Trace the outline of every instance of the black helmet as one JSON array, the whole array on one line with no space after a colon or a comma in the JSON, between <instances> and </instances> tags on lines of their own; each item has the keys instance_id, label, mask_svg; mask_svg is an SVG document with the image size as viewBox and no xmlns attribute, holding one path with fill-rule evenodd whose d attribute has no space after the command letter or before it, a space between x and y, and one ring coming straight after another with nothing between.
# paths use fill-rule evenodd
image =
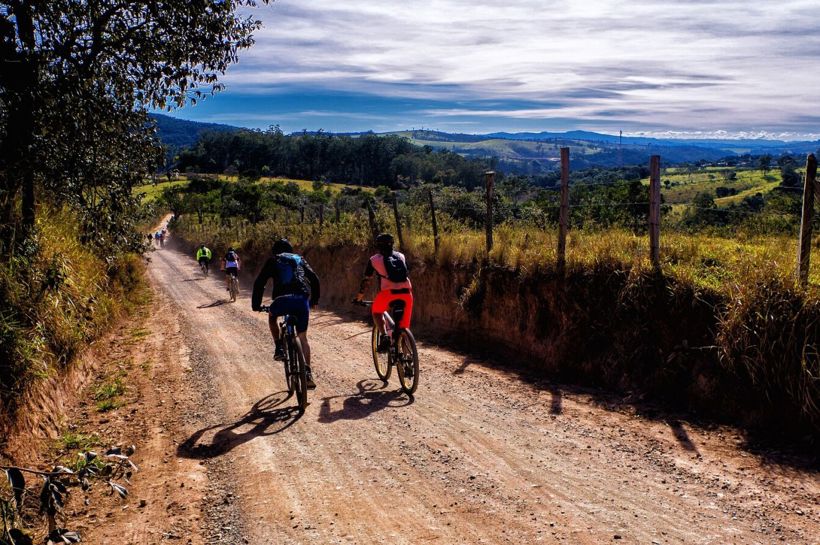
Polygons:
<instances>
[{"instance_id":1,"label":"black helmet","mask_svg":"<svg viewBox=\"0 0 820 545\"><path fill-rule=\"evenodd\" d=\"M235 251L233 247L229 247L228 250L228 252L233 252Z\"/></svg>"},{"instance_id":2,"label":"black helmet","mask_svg":"<svg viewBox=\"0 0 820 545\"><path fill-rule=\"evenodd\" d=\"M394 240L393 236L387 233L382 233L377 236L375 240L376 246L379 250L383 250L388 251L392 250L394 244Z\"/></svg>"},{"instance_id":3,"label":"black helmet","mask_svg":"<svg viewBox=\"0 0 820 545\"><path fill-rule=\"evenodd\" d=\"M283 253L293 253L293 248L290 242L286 238L282 238L274 243L272 250L273 255L277 255Z\"/></svg>"}]
</instances>

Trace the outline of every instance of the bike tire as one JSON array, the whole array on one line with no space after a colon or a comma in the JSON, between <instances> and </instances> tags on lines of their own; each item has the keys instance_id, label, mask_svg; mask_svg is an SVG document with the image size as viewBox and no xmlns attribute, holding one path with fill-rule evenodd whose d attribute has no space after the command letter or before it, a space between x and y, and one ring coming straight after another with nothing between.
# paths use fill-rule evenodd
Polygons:
<instances>
[{"instance_id":1,"label":"bike tire","mask_svg":"<svg viewBox=\"0 0 820 545\"><path fill-rule=\"evenodd\" d=\"M379 329L376 325L372 328L371 343L372 355L377 376L385 383L387 383L391 375L392 369L389 352L382 353L378 353Z\"/></svg>"},{"instance_id":2,"label":"bike tire","mask_svg":"<svg viewBox=\"0 0 820 545\"><path fill-rule=\"evenodd\" d=\"M230 289L230 301L235 302L237 298L238 288L238 279L232 276L229 283Z\"/></svg>"},{"instance_id":3,"label":"bike tire","mask_svg":"<svg viewBox=\"0 0 820 545\"><path fill-rule=\"evenodd\" d=\"M409 328L401 331L396 350L399 361L395 362L402 391L411 396L414 394L418 387L419 377L419 363L416 343L413 335ZM407 371L411 371L412 376L408 376Z\"/></svg>"},{"instance_id":4,"label":"bike tire","mask_svg":"<svg viewBox=\"0 0 820 545\"><path fill-rule=\"evenodd\" d=\"M286 383L288 390L288 398L294 394L296 387L296 378L295 373L291 372L291 351L290 344L286 336L283 328L280 328L280 338L285 345L284 346L285 361L282 362L285 375Z\"/></svg>"},{"instance_id":5,"label":"bike tire","mask_svg":"<svg viewBox=\"0 0 820 545\"><path fill-rule=\"evenodd\" d=\"M297 401L300 413L304 413L307 406L307 366L302 349L300 339L293 339L292 347L294 358L292 361L296 363L295 381Z\"/></svg>"}]
</instances>

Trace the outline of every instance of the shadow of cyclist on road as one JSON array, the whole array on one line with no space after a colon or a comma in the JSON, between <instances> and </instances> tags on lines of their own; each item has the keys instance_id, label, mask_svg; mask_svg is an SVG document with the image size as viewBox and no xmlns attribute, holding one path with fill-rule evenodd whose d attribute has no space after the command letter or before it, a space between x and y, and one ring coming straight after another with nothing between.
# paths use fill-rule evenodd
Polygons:
<instances>
[{"instance_id":1,"label":"shadow of cyclist on road","mask_svg":"<svg viewBox=\"0 0 820 545\"><path fill-rule=\"evenodd\" d=\"M204 309L211 308L223 305L229 302L229 301L223 299L219 299L212 302L212 303L200 305L195 308L200 309Z\"/></svg>"},{"instance_id":2,"label":"shadow of cyclist on road","mask_svg":"<svg viewBox=\"0 0 820 545\"><path fill-rule=\"evenodd\" d=\"M351 395L339 395L322 398L318 421L322 423L330 423L340 420L353 420L365 418L371 414L387 408L397 408L413 404L413 398L404 396L400 390L385 390L385 385L379 380L365 379L357 383L358 392ZM344 400L340 409L331 411L331 400L340 398Z\"/></svg>"},{"instance_id":3,"label":"shadow of cyclist on road","mask_svg":"<svg viewBox=\"0 0 820 545\"><path fill-rule=\"evenodd\" d=\"M270 436L284 431L301 417L296 406L278 407L291 397L287 392L280 392L265 397L255 403L248 413L235 422L227 424L220 424L204 428L197 431L178 447L177 454L181 457L195 459L204 459L217 457L227 453L236 447L258 437ZM202 438L216 430L209 441Z\"/></svg>"}]
</instances>

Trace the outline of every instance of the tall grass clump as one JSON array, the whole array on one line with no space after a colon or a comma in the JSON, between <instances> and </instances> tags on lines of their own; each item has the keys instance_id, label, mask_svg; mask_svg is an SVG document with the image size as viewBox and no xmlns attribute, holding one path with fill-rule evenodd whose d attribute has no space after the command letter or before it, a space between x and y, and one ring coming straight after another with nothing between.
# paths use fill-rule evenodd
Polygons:
<instances>
[{"instance_id":1,"label":"tall grass clump","mask_svg":"<svg viewBox=\"0 0 820 545\"><path fill-rule=\"evenodd\" d=\"M820 300L803 290L796 288L791 278L758 274L753 280L735 289L721 317L717 341L720 348L720 360L723 366L764 395L770 404L765 410L789 414L799 420L805 419L820 430L820 353L817 348L820 337Z\"/></svg>"}]
</instances>

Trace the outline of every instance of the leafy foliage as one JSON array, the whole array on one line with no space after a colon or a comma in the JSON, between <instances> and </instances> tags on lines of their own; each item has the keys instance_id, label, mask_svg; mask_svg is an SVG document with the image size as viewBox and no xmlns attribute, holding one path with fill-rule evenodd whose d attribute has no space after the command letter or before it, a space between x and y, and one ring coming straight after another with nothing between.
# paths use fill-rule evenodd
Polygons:
<instances>
[{"instance_id":1,"label":"leafy foliage","mask_svg":"<svg viewBox=\"0 0 820 545\"><path fill-rule=\"evenodd\" d=\"M180 107L221 89L218 78L237 57L238 52L252 44L252 32L259 27L259 22L236 12L241 7L255 5L253 0L185 2L155 0L139 3L124 3L114 0L55 0L47 2L13 1L0 2L0 46L3 61L0 67L0 225L15 237L15 210L21 205L23 234L28 236L34 227L36 199L46 195L56 204L68 204L79 211L87 242L99 244L105 252L136 246L132 220L137 207L131 189L159 165L163 158L146 111L152 108Z\"/></svg>"},{"instance_id":2,"label":"leafy foliage","mask_svg":"<svg viewBox=\"0 0 820 545\"><path fill-rule=\"evenodd\" d=\"M18 523L24 510L23 497L28 487L23 474L28 473L40 477L43 482L39 494L39 513L45 517L48 529L45 540L47 544L62 544L77 543L81 541L78 533L56 526L68 500L70 487L78 486L85 491L91 488L93 480L98 480L106 484L115 493L123 499L127 497L129 491L118 480L128 481L138 468L130 459L135 450L133 446L124 449L117 447L111 448L101 455L93 451L78 452L74 469L58 465L49 471L40 471L31 469L14 467L0 467L5 472L11 486L14 504L0 497L0 519L3 524L3 531L0 535L0 545L17 545L32 542L19 528Z\"/></svg>"},{"instance_id":3,"label":"leafy foliage","mask_svg":"<svg viewBox=\"0 0 820 545\"><path fill-rule=\"evenodd\" d=\"M367 134L356 137L332 135L321 132L285 136L277 126L267 131L206 132L201 135L197 145L179 155L177 165L180 170L204 173L238 173L252 179L257 178L263 174L310 180L340 181L373 187L383 185L393 188L419 182L433 182L445 185L461 185L470 189L483 183L483 172L492 166L491 161L482 159L468 159L447 150L433 152L430 148L415 146L406 139L398 136L379 136Z\"/></svg>"}]
</instances>

